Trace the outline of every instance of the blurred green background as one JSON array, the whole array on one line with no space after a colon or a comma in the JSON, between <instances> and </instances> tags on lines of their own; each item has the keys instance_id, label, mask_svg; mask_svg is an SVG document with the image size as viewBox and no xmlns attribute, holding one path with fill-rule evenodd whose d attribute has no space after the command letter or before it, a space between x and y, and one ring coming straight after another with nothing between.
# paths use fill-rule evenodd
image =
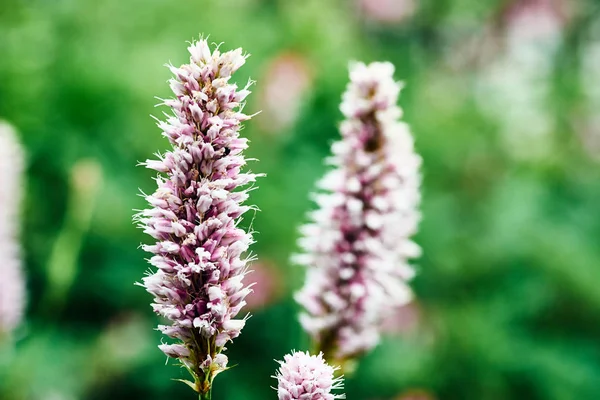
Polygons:
<instances>
[{"instance_id":1,"label":"blurred green background","mask_svg":"<svg viewBox=\"0 0 600 400\"><path fill-rule=\"evenodd\" d=\"M214 399L273 399L275 361L292 349L305 349L309 345L296 320L298 309L290 297L301 284L304 271L290 265L287 258L295 250L296 230L311 206L308 194L326 169L322 162L337 134L339 100L347 82L347 60L389 60L396 65L396 78L407 82L400 101L423 158L423 220L416 240L424 249L413 284L417 299L389 322L384 343L361 361L357 374L345 382L349 400L600 399L600 5L592 0L61 0L2 0L0 7L0 117L14 124L26 149L28 168L22 232L29 296L26 320L16 335L16 344L4 350L0 371L0 400L193 399L190 389L170 378L186 378L186 371L169 363L156 347L161 338L153 329L159 321L149 308L150 296L135 284L148 268L138 244L149 241L131 222L132 210L145 207L137 189L153 191L152 172L135 165L168 146L149 115L160 115L154 96L169 97L167 61L177 65L187 62L186 43L202 33L227 49L242 47L251 54L237 81L257 80L246 110L263 112L247 124L243 133L251 138L252 170L267 173L250 199L262 210L255 217L258 289L252 304L252 316L241 336L229 346L230 365L239 364L216 379Z\"/></svg>"}]
</instances>

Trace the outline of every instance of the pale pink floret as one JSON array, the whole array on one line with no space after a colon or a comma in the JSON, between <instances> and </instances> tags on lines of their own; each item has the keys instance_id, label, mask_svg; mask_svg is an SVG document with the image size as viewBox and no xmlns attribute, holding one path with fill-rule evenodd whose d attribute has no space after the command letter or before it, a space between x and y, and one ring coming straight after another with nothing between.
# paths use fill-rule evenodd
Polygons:
<instances>
[{"instance_id":1,"label":"pale pink floret","mask_svg":"<svg viewBox=\"0 0 600 400\"><path fill-rule=\"evenodd\" d=\"M220 353L228 342L239 335L247 317L239 315L252 288L242 281L247 273L249 257L243 256L253 242L252 234L239 227L241 216L253 207L242 205L248 197L248 191L258 175L242 171L246 164L243 152L247 147L247 139L240 137L241 123L251 117L242 113L243 101L250 92L247 86L241 89L230 81L231 75L246 62L241 49L222 53L217 49L211 51L206 39L190 44L190 62L178 68L169 66L175 77L169 81L176 98L163 101L173 113L157 123L173 147L155 160L147 160L143 165L159 172L157 191L145 198L151 207L136 215L139 226L156 241L142 247L152 255L149 261L156 269L143 280L143 285L154 297L153 310L169 322L158 327L164 334L175 340L176 344L163 344L159 347L167 356L179 359L195 378L195 390L206 393L214 375L226 368L227 358Z\"/></svg>"},{"instance_id":2,"label":"pale pink floret","mask_svg":"<svg viewBox=\"0 0 600 400\"><path fill-rule=\"evenodd\" d=\"M329 359L344 360L355 357L374 347L379 341L381 321L389 311L408 302L412 294L407 282L415 274L408 260L419 255L421 249L409 239L416 231L419 220L420 182L419 167L422 159L414 152L412 137L406 124L399 121L401 110L396 104L401 87L393 78L394 66L389 63L355 64L351 66L349 84L340 108L346 118L341 127L342 139L332 145L332 156L328 161L333 167L319 183L320 192L314 196L318 209L310 214L311 222L301 228L302 236L299 241L302 252L294 258L295 262L308 268L304 287L297 293L296 299L305 310L300 317L302 325Z\"/></svg>"},{"instance_id":3,"label":"pale pink floret","mask_svg":"<svg viewBox=\"0 0 600 400\"><path fill-rule=\"evenodd\" d=\"M21 199L23 164L23 152L12 127L0 120L0 256L0 315L0 336L12 333L22 320L25 302L25 283L22 271L21 251L18 238L19 232L19 204Z\"/></svg>"},{"instance_id":4,"label":"pale pink floret","mask_svg":"<svg viewBox=\"0 0 600 400\"><path fill-rule=\"evenodd\" d=\"M345 399L345 394L336 394L330 393L334 390L339 390L343 389L343 377L334 377L334 373L338 368L330 367L323 358L322 352L317 356L312 356L307 352L293 352L283 357L285 361L278 361L280 367L275 377L278 381L277 391L279 400L326 400Z\"/></svg>"}]
</instances>

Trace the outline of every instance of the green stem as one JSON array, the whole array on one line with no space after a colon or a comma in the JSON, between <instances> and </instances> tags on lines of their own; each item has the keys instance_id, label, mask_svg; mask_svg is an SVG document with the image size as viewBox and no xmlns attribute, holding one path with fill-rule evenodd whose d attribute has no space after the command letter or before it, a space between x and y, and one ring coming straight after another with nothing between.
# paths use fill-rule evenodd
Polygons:
<instances>
[{"instance_id":1,"label":"green stem","mask_svg":"<svg viewBox=\"0 0 600 400\"><path fill-rule=\"evenodd\" d=\"M205 393L200 393L199 400L211 400L212 387Z\"/></svg>"}]
</instances>

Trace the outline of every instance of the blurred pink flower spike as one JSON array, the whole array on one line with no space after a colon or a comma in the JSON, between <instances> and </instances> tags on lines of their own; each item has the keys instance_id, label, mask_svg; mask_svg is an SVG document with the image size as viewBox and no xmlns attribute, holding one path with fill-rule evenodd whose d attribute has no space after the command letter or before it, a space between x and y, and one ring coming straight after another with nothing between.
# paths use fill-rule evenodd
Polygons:
<instances>
[{"instance_id":1,"label":"blurred pink flower spike","mask_svg":"<svg viewBox=\"0 0 600 400\"><path fill-rule=\"evenodd\" d=\"M322 352L317 356L312 356L307 352L293 352L284 357L284 361L278 361L280 367L275 377L278 382L277 391L279 400L326 400L345 399L345 394L333 394L332 391L343 389L343 377L334 377L334 372L340 368L328 365L324 359Z\"/></svg>"},{"instance_id":2,"label":"blurred pink flower spike","mask_svg":"<svg viewBox=\"0 0 600 400\"><path fill-rule=\"evenodd\" d=\"M507 36L516 43L523 41L554 40L560 35L568 20L571 13L568 2L561 0L521 0L517 1L509 2L504 13L505 24L507 25Z\"/></svg>"},{"instance_id":3,"label":"blurred pink flower spike","mask_svg":"<svg viewBox=\"0 0 600 400\"><path fill-rule=\"evenodd\" d=\"M249 276L254 282L253 291L246 298L247 305L246 306L249 311L254 311L262 309L268 306L277 300L282 295L283 279L281 271L274 265L263 260L252 264L252 270Z\"/></svg>"},{"instance_id":4,"label":"blurred pink flower spike","mask_svg":"<svg viewBox=\"0 0 600 400\"><path fill-rule=\"evenodd\" d=\"M409 303L398 307L394 307L390 314L383 321L381 328L381 333L386 334L395 335L408 333L414 331L418 326L420 318L420 310L415 299Z\"/></svg>"},{"instance_id":5,"label":"blurred pink flower spike","mask_svg":"<svg viewBox=\"0 0 600 400\"><path fill-rule=\"evenodd\" d=\"M20 224L19 208L22 196L22 184L24 164L24 154L14 129L7 122L0 121L0 172L0 223L0 269L0 341L3 337L10 336L22 321L25 304L25 282L22 270L21 248L19 242Z\"/></svg>"},{"instance_id":6,"label":"blurred pink flower spike","mask_svg":"<svg viewBox=\"0 0 600 400\"><path fill-rule=\"evenodd\" d=\"M147 160L143 165L160 173L156 180L159 189L145 197L150 207L136 215L135 219L148 235L156 240L155 244L142 246L144 250L152 254L149 262L157 269L143 279L143 285L154 297L153 310L170 322L159 326L159 330L177 343L158 346L167 356L178 359L191 373L195 382L186 382L205 398L210 398L213 377L227 368L227 357L221 353L227 343L239 335L248 317L238 315L246 304L245 299L252 287L243 282L251 256L243 256L253 242L253 236L239 227L240 218L254 207L243 205L258 175L241 170L247 164L243 152L248 147L246 139L239 136L242 122L252 118L242 112L245 98L249 95L250 82L242 90L230 81L231 77L245 62L246 58L241 49L221 53L218 49L211 50L206 40L202 39L189 45L190 62L180 67L169 66L174 76L169 83L176 98L163 101L174 113L157 123L173 147L155 160Z\"/></svg>"},{"instance_id":7,"label":"blurred pink flower spike","mask_svg":"<svg viewBox=\"0 0 600 400\"><path fill-rule=\"evenodd\" d=\"M259 120L260 126L263 131L273 133L279 133L293 125L299 114L304 95L312 85L313 75L308 62L302 54L288 52L279 54L268 65L264 74L264 80L265 84L259 95L259 100L263 115Z\"/></svg>"},{"instance_id":8,"label":"blurred pink flower spike","mask_svg":"<svg viewBox=\"0 0 600 400\"><path fill-rule=\"evenodd\" d=\"M417 0L357 0L359 10L369 19L383 23L398 23L410 18L414 15L417 9Z\"/></svg>"},{"instance_id":9,"label":"blurred pink flower spike","mask_svg":"<svg viewBox=\"0 0 600 400\"><path fill-rule=\"evenodd\" d=\"M360 63L351 64L350 81L340 108L346 119L341 125L342 139L332 145L332 156L329 161L333 167L318 184L322 192L314 196L319 209L310 214L311 222L301 228L301 238L299 242L302 252L293 258L296 263L308 268L304 286L296 296L296 300L305 310L300 317L301 324L312 337L319 351L323 351L327 360L341 366L368 351L379 343L381 321L395 308L411 301L412 293L407 283L415 273L408 260L420 255L420 248L409 238L416 232L420 218L418 208L420 201L420 157L414 152L412 136L407 125L399 121L401 110L396 104L401 87L393 78L394 68L392 64L378 62L368 65Z\"/></svg>"}]
</instances>

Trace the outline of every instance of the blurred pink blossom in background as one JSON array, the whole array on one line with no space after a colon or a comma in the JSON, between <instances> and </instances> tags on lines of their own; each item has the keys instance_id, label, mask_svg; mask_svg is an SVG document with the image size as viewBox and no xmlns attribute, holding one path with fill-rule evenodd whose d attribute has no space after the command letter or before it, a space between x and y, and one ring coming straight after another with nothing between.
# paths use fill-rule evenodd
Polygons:
<instances>
[{"instance_id":1,"label":"blurred pink blossom in background","mask_svg":"<svg viewBox=\"0 0 600 400\"><path fill-rule=\"evenodd\" d=\"M411 17L415 14L417 7L417 0L358 0L358 6L361 12L363 12L367 18L380 22L387 23L393 23L400 22Z\"/></svg>"},{"instance_id":2,"label":"blurred pink blossom in background","mask_svg":"<svg viewBox=\"0 0 600 400\"><path fill-rule=\"evenodd\" d=\"M22 271L21 251L18 238L20 229L19 216L19 204L21 200L22 184L22 174L24 166L23 152L15 131L9 124L0 121L0 256L0 338L4 334L11 334L21 321L24 309L25 297L25 283Z\"/></svg>"},{"instance_id":3,"label":"blurred pink blossom in background","mask_svg":"<svg viewBox=\"0 0 600 400\"><path fill-rule=\"evenodd\" d=\"M408 304L395 308L391 314L384 319L381 328L382 333L387 334L400 334L410 332L417 328L420 320L420 310L417 303L413 300Z\"/></svg>"},{"instance_id":4,"label":"blurred pink blossom in background","mask_svg":"<svg viewBox=\"0 0 600 400\"><path fill-rule=\"evenodd\" d=\"M263 86L259 94L259 106L263 114L257 121L261 125L261 129L270 133L278 133L282 130L288 129L295 121L299 114L303 97L313 83L313 74L309 66L309 62L302 54L294 52L283 52L278 55L268 64L262 80Z\"/></svg>"},{"instance_id":5,"label":"blurred pink blossom in background","mask_svg":"<svg viewBox=\"0 0 600 400\"><path fill-rule=\"evenodd\" d=\"M552 89L551 85L554 59L562 41L563 29L570 19L571 13L563 1L541 0L511 1L499 15L498 27L502 30L492 40L499 39L503 48L485 68L481 70L478 85L479 102L489 117L497 119L502 141L506 151L512 158L528 161L537 161L549 157L559 145L557 141L555 119L548 102Z\"/></svg>"},{"instance_id":6,"label":"blurred pink blossom in background","mask_svg":"<svg viewBox=\"0 0 600 400\"><path fill-rule=\"evenodd\" d=\"M254 282L253 291L246 298L246 306L249 311L258 310L264 308L273 303L282 295L283 282L281 271L276 266L269 262L261 259L250 266L252 271L249 275L249 279Z\"/></svg>"},{"instance_id":7,"label":"blurred pink blossom in background","mask_svg":"<svg viewBox=\"0 0 600 400\"><path fill-rule=\"evenodd\" d=\"M507 26L507 35L514 37L515 40L541 40L559 35L567 22L569 13L567 7L567 2L559 0L521 0L510 2L504 13L504 21Z\"/></svg>"}]
</instances>

